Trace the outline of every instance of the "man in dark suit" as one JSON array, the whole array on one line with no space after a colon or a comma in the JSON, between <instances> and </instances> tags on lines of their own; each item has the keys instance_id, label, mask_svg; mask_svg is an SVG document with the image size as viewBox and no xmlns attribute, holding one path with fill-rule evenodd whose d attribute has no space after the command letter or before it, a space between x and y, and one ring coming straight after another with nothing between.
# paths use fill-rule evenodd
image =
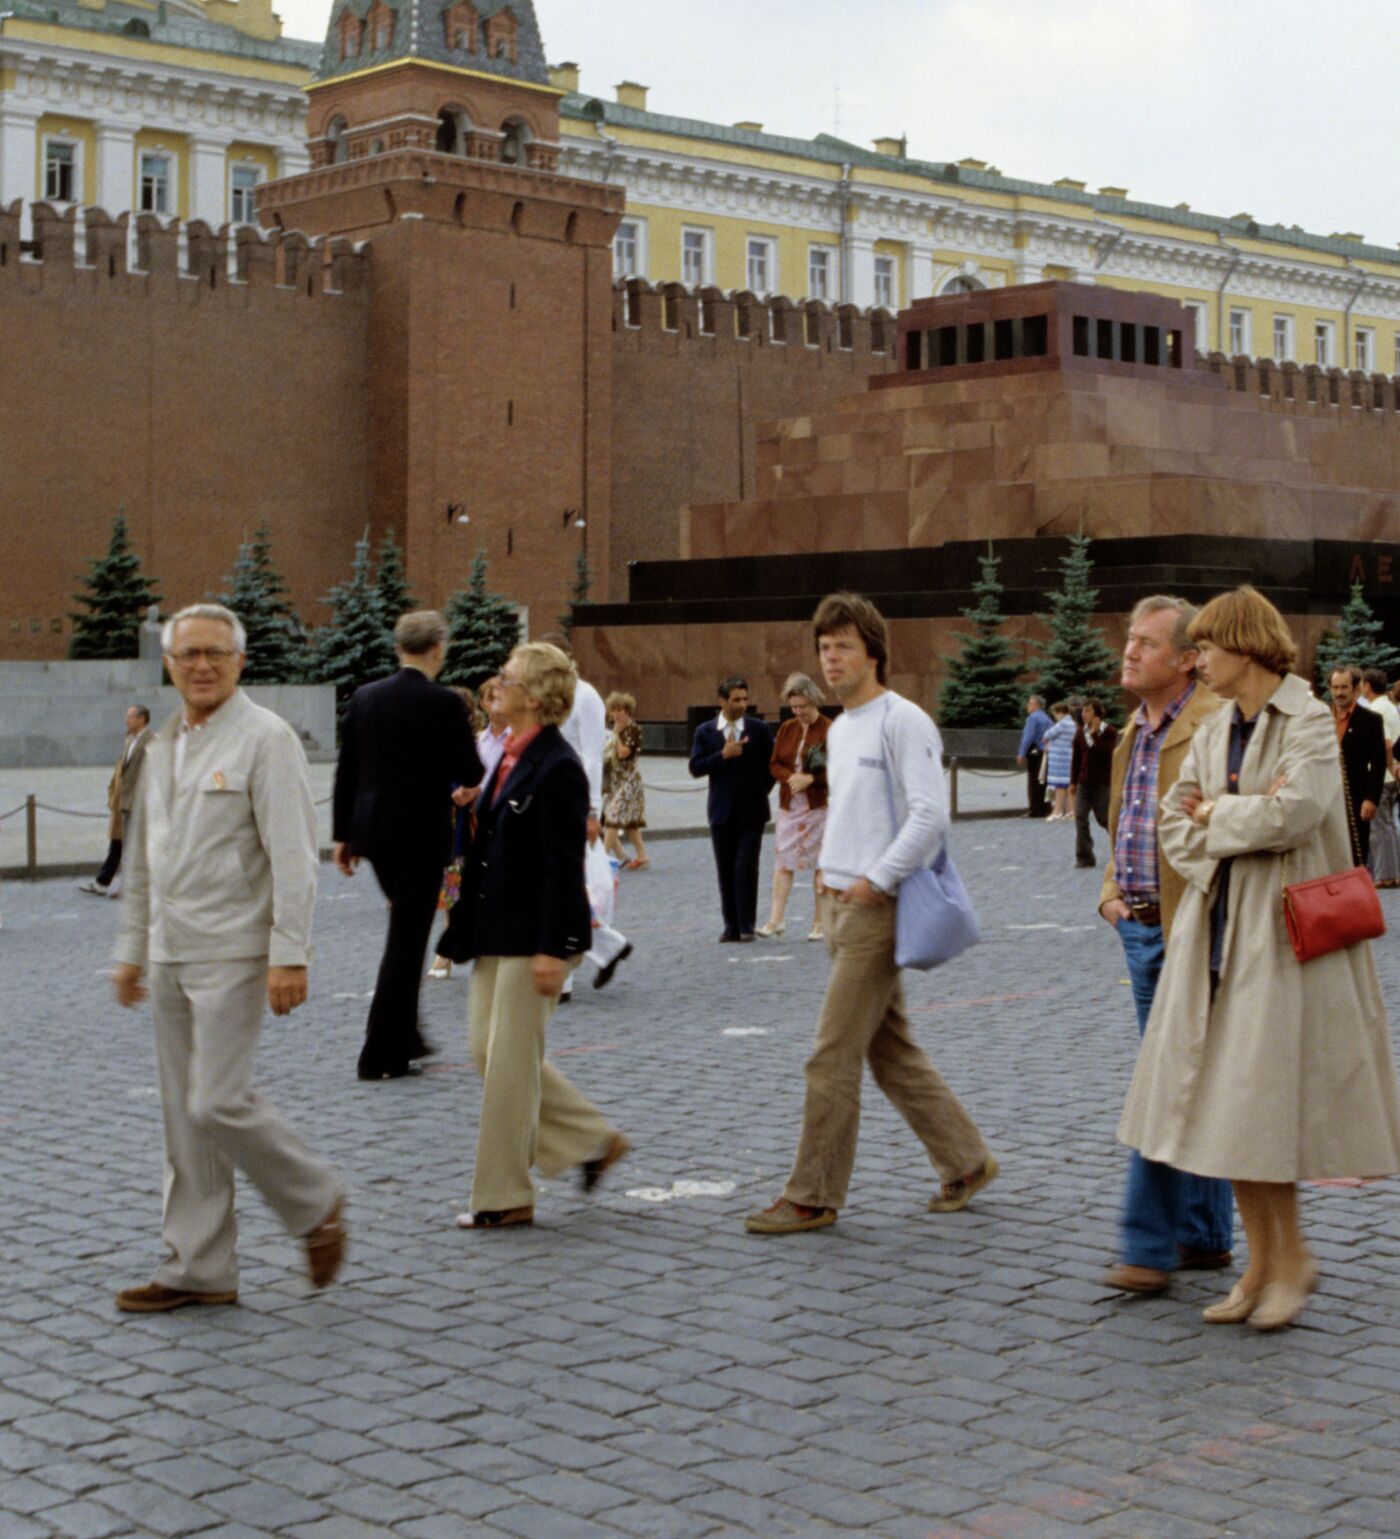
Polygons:
<instances>
[{"instance_id":1,"label":"man in dark suit","mask_svg":"<svg viewBox=\"0 0 1400 1539\"><path fill-rule=\"evenodd\" d=\"M93 895L117 897L121 889L116 880L121 863L125 825L133 810L140 773L147 745L152 735L150 708L139 704L128 707L125 717L126 735L121 755L117 761L108 787L109 829L109 845L106 858L95 878L80 885L80 890Z\"/></svg>"},{"instance_id":2,"label":"man in dark suit","mask_svg":"<svg viewBox=\"0 0 1400 1539\"><path fill-rule=\"evenodd\" d=\"M746 679L733 675L720 682L718 693L721 707L717 720L704 722L696 732L689 763L691 776L709 778L707 813L717 869L724 923L720 942L750 942L754 940L761 840L770 812L772 733L760 719L748 716L749 694Z\"/></svg>"},{"instance_id":3,"label":"man in dark suit","mask_svg":"<svg viewBox=\"0 0 1400 1539\"><path fill-rule=\"evenodd\" d=\"M389 927L357 1072L362 1080L388 1080L419 1072L414 1061L433 1052L418 1028L418 999L423 962L445 866L451 858L452 801L467 806L483 776L466 707L460 696L434 682L445 660L448 630L440 613L416 610L399 618L393 635L401 669L389 678L359 688L352 697L344 723L333 798L334 859L341 872L352 876L359 859L368 858L389 904Z\"/></svg>"},{"instance_id":4,"label":"man in dark suit","mask_svg":"<svg viewBox=\"0 0 1400 1539\"><path fill-rule=\"evenodd\" d=\"M1383 724L1378 714L1358 705L1358 694L1361 678L1359 670L1345 665L1332 670L1329 682L1344 774L1350 798L1353 828L1357 839L1358 865L1368 861L1371 827L1383 794L1386 768L1386 754Z\"/></svg>"},{"instance_id":5,"label":"man in dark suit","mask_svg":"<svg viewBox=\"0 0 1400 1539\"><path fill-rule=\"evenodd\" d=\"M1076 851L1076 867L1091 868L1096 865L1090 820L1091 816L1106 830L1108 823L1113 754L1118 740L1117 730L1104 720L1102 701L1092 697L1083 702L1080 723L1073 742L1071 782L1075 789Z\"/></svg>"}]
</instances>

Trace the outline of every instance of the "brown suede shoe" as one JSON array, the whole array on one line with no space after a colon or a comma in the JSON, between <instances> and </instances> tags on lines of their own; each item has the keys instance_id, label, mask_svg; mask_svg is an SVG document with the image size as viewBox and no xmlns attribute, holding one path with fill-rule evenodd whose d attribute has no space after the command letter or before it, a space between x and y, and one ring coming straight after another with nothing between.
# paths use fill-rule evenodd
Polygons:
<instances>
[{"instance_id":1,"label":"brown suede shoe","mask_svg":"<svg viewBox=\"0 0 1400 1539\"><path fill-rule=\"evenodd\" d=\"M324 1220L304 1237L309 1275L313 1287L319 1289L329 1285L336 1277L344 1261L347 1242L346 1227L343 1221L344 1197L338 1197Z\"/></svg>"},{"instance_id":2,"label":"brown suede shoe","mask_svg":"<svg viewBox=\"0 0 1400 1539\"><path fill-rule=\"evenodd\" d=\"M837 1209L806 1206L794 1203L783 1197L766 1209L747 1215L744 1226L748 1232L759 1234L788 1234L813 1230L834 1224L837 1219Z\"/></svg>"},{"instance_id":3,"label":"brown suede shoe","mask_svg":"<svg viewBox=\"0 0 1400 1539\"><path fill-rule=\"evenodd\" d=\"M1111 1267L1103 1276L1102 1281L1104 1285L1115 1290L1145 1295L1161 1293L1170 1288L1171 1274L1166 1271L1120 1262Z\"/></svg>"},{"instance_id":4,"label":"brown suede shoe","mask_svg":"<svg viewBox=\"0 0 1400 1539\"><path fill-rule=\"evenodd\" d=\"M614 1133L604 1151L599 1157L585 1162L579 1167L581 1174L581 1187L584 1193L591 1193L606 1172L626 1156L633 1147L622 1133Z\"/></svg>"},{"instance_id":5,"label":"brown suede shoe","mask_svg":"<svg viewBox=\"0 0 1400 1539\"><path fill-rule=\"evenodd\" d=\"M1188 1270L1217 1270L1229 1267L1234 1259L1230 1250L1210 1251L1179 1245L1179 1269Z\"/></svg>"},{"instance_id":6,"label":"brown suede shoe","mask_svg":"<svg viewBox=\"0 0 1400 1539\"><path fill-rule=\"evenodd\" d=\"M999 1165L994 1156L989 1154L984 1163L977 1171L963 1178L942 1184L939 1193L928 1201L927 1211L937 1213L950 1213L960 1211L966 1207L976 1193L992 1182L1000 1174Z\"/></svg>"},{"instance_id":7,"label":"brown suede shoe","mask_svg":"<svg viewBox=\"0 0 1400 1539\"><path fill-rule=\"evenodd\" d=\"M118 1310L131 1313L162 1312L193 1304L212 1306L237 1304L238 1291L201 1292L175 1289L156 1283L121 1290L115 1297Z\"/></svg>"}]
</instances>

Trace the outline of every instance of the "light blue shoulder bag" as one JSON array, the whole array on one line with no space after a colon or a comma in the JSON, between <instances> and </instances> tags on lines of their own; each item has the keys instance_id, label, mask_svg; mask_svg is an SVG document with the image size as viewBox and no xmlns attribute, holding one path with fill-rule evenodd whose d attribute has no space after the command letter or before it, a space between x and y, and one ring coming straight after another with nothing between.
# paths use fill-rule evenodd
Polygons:
<instances>
[{"instance_id":1,"label":"light blue shoulder bag","mask_svg":"<svg viewBox=\"0 0 1400 1539\"><path fill-rule=\"evenodd\" d=\"M928 970L948 962L979 941L980 932L968 893L945 842L931 866L917 869L901 883L897 896L895 962L901 968ZM892 751L882 724L887 794L893 830L897 833L899 827L893 795Z\"/></svg>"}]
</instances>

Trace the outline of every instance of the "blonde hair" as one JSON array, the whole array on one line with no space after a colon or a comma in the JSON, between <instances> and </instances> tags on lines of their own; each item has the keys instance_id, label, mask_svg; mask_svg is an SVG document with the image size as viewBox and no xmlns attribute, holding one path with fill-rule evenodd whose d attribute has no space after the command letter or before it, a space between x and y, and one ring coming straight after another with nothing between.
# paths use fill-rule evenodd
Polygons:
<instances>
[{"instance_id":1,"label":"blonde hair","mask_svg":"<svg viewBox=\"0 0 1400 1539\"><path fill-rule=\"evenodd\" d=\"M1272 673L1286 674L1297 660L1297 646L1281 614L1269 601L1252 586L1245 586L1213 597L1190 622L1189 631L1192 642L1211 644L1223 650L1247 656Z\"/></svg>"},{"instance_id":2,"label":"blonde hair","mask_svg":"<svg viewBox=\"0 0 1400 1539\"><path fill-rule=\"evenodd\" d=\"M624 692L614 691L608 695L605 703L608 710L613 711L620 709L624 710L630 715L635 715L636 705L635 696Z\"/></svg>"},{"instance_id":3,"label":"blonde hair","mask_svg":"<svg viewBox=\"0 0 1400 1539\"><path fill-rule=\"evenodd\" d=\"M578 677L574 662L559 648L547 642L528 642L517 646L510 655L507 665L514 664L526 693L537 701L540 722L545 725L558 725L565 721L572 711Z\"/></svg>"}]
</instances>

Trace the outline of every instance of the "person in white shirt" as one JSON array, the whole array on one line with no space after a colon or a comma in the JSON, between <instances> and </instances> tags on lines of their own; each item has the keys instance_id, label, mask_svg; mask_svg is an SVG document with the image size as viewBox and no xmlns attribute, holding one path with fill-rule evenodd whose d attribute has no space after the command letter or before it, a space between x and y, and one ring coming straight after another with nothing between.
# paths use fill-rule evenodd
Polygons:
<instances>
[{"instance_id":1,"label":"person in white shirt","mask_svg":"<svg viewBox=\"0 0 1400 1539\"><path fill-rule=\"evenodd\" d=\"M587 776L589 788L588 841L591 849L601 838L603 764L608 734L606 706L599 692L580 676L577 681L572 711L559 730L578 756ZM585 958L595 966L594 988L604 988L610 983L619 964L631 957L633 948L622 934L607 924L599 923L595 914L591 948ZM572 657L567 638L558 633L543 638ZM570 999L572 990L572 973L566 973L560 1002Z\"/></svg>"},{"instance_id":2,"label":"person in white shirt","mask_svg":"<svg viewBox=\"0 0 1400 1539\"><path fill-rule=\"evenodd\" d=\"M864 1064L921 1141L942 1181L927 1207L937 1213L958 1211L998 1174L998 1166L976 1125L911 1035L895 956L896 896L903 880L936 857L949 829L949 810L938 731L925 711L886 688L889 648L886 622L872 603L857 594L837 593L822 600L812 623L824 679L844 708L828 735L829 808L820 857L821 913L832 967L813 1052L806 1066L806 1095L799 1147L784 1193L772 1206L746 1217L750 1233L785 1234L829 1226L844 1203L855 1155Z\"/></svg>"},{"instance_id":3,"label":"person in white shirt","mask_svg":"<svg viewBox=\"0 0 1400 1539\"><path fill-rule=\"evenodd\" d=\"M1390 699L1385 673L1379 667L1363 670L1358 702L1381 715L1385 747L1386 771L1382 793L1372 825L1367 864L1378 889L1400 887L1400 829L1397 825L1397 808L1400 804L1400 783L1396 779L1394 748L1400 736L1400 711Z\"/></svg>"}]
</instances>

